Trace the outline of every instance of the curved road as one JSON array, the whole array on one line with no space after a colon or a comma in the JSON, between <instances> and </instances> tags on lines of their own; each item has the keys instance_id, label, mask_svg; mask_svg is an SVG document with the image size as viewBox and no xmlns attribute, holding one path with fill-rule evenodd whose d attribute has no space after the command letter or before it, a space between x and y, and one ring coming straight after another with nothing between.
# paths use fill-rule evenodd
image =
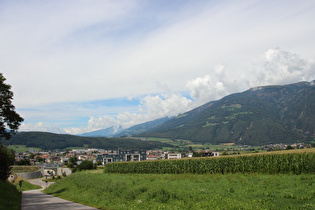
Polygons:
<instances>
[{"instance_id":1,"label":"curved road","mask_svg":"<svg viewBox=\"0 0 315 210\"><path fill-rule=\"evenodd\" d=\"M88 210L97 209L95 208L76 203L59 198L43 193L42 193L40 189L38 190L23 191L22 194L21 209L24 210L42 210L40 209L49 210L53 209L64 210L78 210L76 209L84 210ZM41 186L43 189L53 183L49 183L42 182L42 179L34 179L30 180L26 180L29 182L33 184Z\"/></svg>"}]
</instances>

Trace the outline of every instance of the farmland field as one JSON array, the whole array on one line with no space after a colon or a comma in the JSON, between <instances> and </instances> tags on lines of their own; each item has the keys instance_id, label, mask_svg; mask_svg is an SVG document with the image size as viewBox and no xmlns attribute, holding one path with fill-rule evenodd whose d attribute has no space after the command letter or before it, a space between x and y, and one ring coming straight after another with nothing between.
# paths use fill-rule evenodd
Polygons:
<instances>
[{"instance_id":1,"label":"farmland field","mask_svg":"<svg viewBox=\"0 0 315 210\"><path fill-rule=\"evenodd\" d=\"M27 147L24 145L12 145L8 146L9 149L13 149L14 151L19 153L26 152L27 152L31 149L33 149L35 151L40 151L41 149L42 148L31 147Z\"/></svg>"},{"instance_id":2,"label":"farmland field","mask_svg":"<svg viewBox=\"0 0 315 210\"><path fill-rule=\"evenodd\" d=\"M242 174L250 173L273 174L303 174L307 173L311 174L315 174L315 148L310 149L292 150L273 152L268 152L256 154L239 155L218 157L194 158L190 158L174 160L162 160L133 162L118 162L107 164L106 163L104 171L108 173L141 173L143 174L148 173L153 174L170 173L174 174L187 173L203 174L208 173L214 174L218 173L222 174L235 173L244 173Z\"/></svg>"},{"instance_id":3,"label":"farmland field","mask_svg":"<svg viewBox=\"0 0 315 210\"><path fill-rule=\"evenodd\" d=\"M46 193L102 209L208 209L212 208L221 209L315 209L315 174L292 175L286 174L272 175L250 174L181 174L110 174L104 173L100 170L98 171L87 171L73 174L55 183L45 190Z\"/></svg>"},{"instance_id":4,"label":"farmland field","mask_svg":"<svg viewBox=\"0 0 315 210\"><path fill-rule=\"evenodd\" d=\"M107 164L104 170L88 171L73 174L51 185L45 192L66 199L103 209L208 209L212 208L221 209L315 209L315 198L314 149L305 150L285 151L262 154L245 155L224 157L200 158L194 158L178 160L131 162L124 162ZM186 173L181 169L195 171L195 173ZM112 173L118 170L122 173ZM235 169L241 169L240 173Z\"/></svg>"}]
</instances>

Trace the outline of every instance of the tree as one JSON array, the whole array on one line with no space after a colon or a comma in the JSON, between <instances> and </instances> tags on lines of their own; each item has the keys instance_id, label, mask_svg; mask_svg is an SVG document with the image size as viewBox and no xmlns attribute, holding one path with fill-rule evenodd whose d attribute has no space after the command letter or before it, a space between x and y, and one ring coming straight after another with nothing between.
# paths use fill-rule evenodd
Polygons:
<instances>
[{"instance_id":1,"label":"tree","mask_svg":"<svg viewBox=\"0 0 315 210\"><path fill-rule=\"evenodd\" d=\"M5 79L0 72L0 138L4 137L8 140L18 129L23 119L20 115L15 112L15 108L12 103L13 97L13 92L9 89L12 89L10 85L5 83ZM10 167L14 162L14 153L7 148L3 144L0 147L0 180L6 180L10 173L11 168Z\"/></svg>"},{"instance_id":2,"label":"tree","mask_svg":"<svg viewBox=\"0 0 315 210\"><path fill-rule=\"evenodd\" d=\"M290 150L295 149L290 145L289 144L286 148L286 150Z\"/></svg>"},{"instance_id":3,"label":"tree","mask_svg":"<svg viewBox=\"0 0 315 210\"><path fill-rule=\"evenodd\" d=\"M77 171L85 170L89 170L96 169L96 165L94 165L92 161L85 160L83 161L77 166L72 171L73 173Z\"/></svg>"},{"instance_id":4,"label":"tree","mask_svg":"<svg viewBox=\"0 0 315 210\"><path fill-rule=\"evenodd\" d=\"M9 167L14 164L14 151L10 150L6 147L4 145L0 145L0 180L5 181L8 177L10 173L11 168Z\"/></svg>"},{"instance_id":5,"label":"tree","mask_svg":"<svg viewBox=\"0 0 315 210\"><path fill-rule=\"evenodd\" d=\"M35 155L36 154L30 153L29 155L29 159L34 159Z\"/></svg>"},{"instance_id":6,"label":"tree","mask_svg":"<svg viewBox=\"0 0 315 210\"><path fill-rule=\"evenodd\" d=\"M11 85L5 83L5 77L0 72L0 138L5 137L6 139L10 139L10 138L18 129L18 128L23 120L23 119L20 115L15 112L15 108L13 104L12 105L13 96L13 92L9 89L11 89Z\"/></svg>"},{"instance_id":7,"label":"tree","mask_svg":"<svg viewBox=\"0 0 315 210\"><path fill-rule=\"evenodd\" d=\"M31 164L29 159L22 159L19 161L15 163L18 165L26 165L24 166L28 165L32 165Z\"/></svg>"},{"instance_id":8,"label":"tree","mask_svg":"<svg viewBox=\"0 0 315 210\"><path fill-rule=\"evenodd\" d=\"M188 149L191 153L193 151L192 146L189 146Z\"/></svg>"},{"instance_id":9,"label":"tree","mask_svg":"<svg viewBox=\"0 0 315 210\"><path fill-rule=\"evenodd\" d=\"M75 166L76 165L77 165L78 158L75 156L71 157L70 156L69 163L73 163L71 164Z\"/></svg>"},{"instance_id":10,"label":"tree","mask_svg":"<svg viewBox=\"0 0 315 210\"><path fill-rule=\"evenodd\" d=\"M36 157L36 162L45 162L45 159L39 156Z\"/></svg>"}]
</instances>

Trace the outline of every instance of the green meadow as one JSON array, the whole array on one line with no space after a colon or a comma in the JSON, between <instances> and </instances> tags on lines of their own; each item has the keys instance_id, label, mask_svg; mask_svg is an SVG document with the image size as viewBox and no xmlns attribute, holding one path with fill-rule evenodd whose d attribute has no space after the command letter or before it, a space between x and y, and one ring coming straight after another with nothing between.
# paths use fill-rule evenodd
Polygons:
<instances>
[{"instance_id":1,"label":"green meadow","mask_svg":"<svg viewBox=\"0 0 315 210\"><path fill-rule=\"evenodd\" d=\"M39 152L37 151L41 151L41 148L31 147L26 147L26 145L11 145L7 147L10 149L12 149L16 152L21 153L25 152L29 152L30 149L34 149L32 150Z\"/></svg>"},{"instance_id":2,"label":"green meadow","mask_svg":"<svg viewBox=\"0 0 315 210\"><path fill-rule=\"evenodd\" d=\"M207 209L211 208L220 209L315 209L315 174L292 175L288 174L269 175L255 174L130 174L104 173L100 170L97 171L85 171L73 174L59 181L47 188L44 192L53 195L69 200L102 209Z\"/></svg>"}]
</instances>

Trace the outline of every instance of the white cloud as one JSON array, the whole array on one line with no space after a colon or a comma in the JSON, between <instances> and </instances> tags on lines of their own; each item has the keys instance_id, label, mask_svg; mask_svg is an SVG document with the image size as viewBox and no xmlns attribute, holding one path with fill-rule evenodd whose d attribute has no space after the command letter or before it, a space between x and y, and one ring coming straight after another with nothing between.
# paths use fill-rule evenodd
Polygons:
<instances>
[{"instance_id":1,"label":"white cloud","mask_svg":"<svg viewBox=\"0 0 315 210\"><path fill-rule=\"evenodd\" d=\"M90 117L87 128L72 128L65 130L69 133L77 134L85 132L97 130L120 125L124 128L128 128L132 126L167 116L171 117L187 111L192 108L193 104L191 100L178 94L170 93L166 94L153 96L147 96L142 99L137 112L129 112L127 111L119 113L116 117L112 117L104 115L97 117Z\"/></svg>"},{"instance_id":2,"label":"white cloud","mask_svg":"<svg viewBox=\"0 0 315 210\"><path fill-rule=\"evenodd\" d=\"M187 111L191 106L192 101L189 99L178 94L170 93L159 96L161 95L155 96L147 96L142 100L141 104L144 111L151 119L155 119L160 118L166 116L174 116L180 113Z\"/></svg>"},{"instance_id":3,"label":"white cloud","mask_svg":"<svg viewBox=\"0 0 315 210\"><path fill-rule=\"evenodd\" d=\"M221 65L217 65L211 73L205 76L190 81L185 85L190 91L192 98L200 105L209 101L219 99L225 96L239 91L243 91L252 87L266 85L277 85L293 83L301 81L310 81L315 79L315 62L311 59L307 60L301 58L297 55L290 52L276 48L274 49L270 49L266 51L262 60L249 68L242 71L237 69L234 71L231 69L226 69Z\"/></svg>"},{"instance_id":4,"label":"white cloud","mask_svg":"<svg viewBox=\"0 0 315 210\"><path fill-rule=\"evenodd\" d=\"M118 123L116 119L112 117L104 115L97 118L93 117L90 117L89 122L88 120L88 125L86 129L88 131L92 131L96 130L103 129L113 126L118 125Z\"/></svg>"},{"instance_id":5,"label":"white cloud","mask_svg":"<svg viewBox=\"0 0 315 210\"><path fill-rule=\"evenodd\" d=\"M296 54L276 48L277 49L270 49L266 52L264 57L265 61L264 65L260 66L254 74L253 80L249 82L253 86L261 85L284 84L293 83L299 81L310 81L315 79L315 64L314 60L308 59L310 60L303 59Z\"/></svg>"},{"instance_id":6,"label":"white cloud","mask_svg":"<svg viewBox=\"0 0 315 210\"><path fill-rule=\"evenodd\" d=\"M208 102L211 100L216 100L221 98L229 93L225 84L226 80L226 79L224 75L224 67L221 65L217 65L214 70L213 74L202 77L192 80L189 81L186 85L190 92L191 97L200 105L204 103Z\"/></svg>"},{"instance_id":7,"label":"white cloud","mask_svg":"<svg viewBox=\"0 0 315 210\"><path fill-rule=\"evenodd\" d=\"M268 46L279 46L289 49L295 49L308 55L313 55L314 44L310 41L314 33L314 12L310 9L311 1L293 2L281 1L271 4L261 1L248 1L234 2L228 1L212 2L204 1L198 2L172 3L173 11L168 2L162 2L156 10L156 3L144 3L140 1L116 2L108 1L66 1L43 3L34 2L28 3L20 2L3 4L0 16L0 46L1 67L12 85L16 96L16 104L21 107L58 102L90 100L157 93L158 89L154 84L157 82L171 84L175 91L181 91L187 81L207 74L210 67L222 62L231 72L231 67L252 59Z\"/></svg>"},{"instance_id":8,"label":"white cloud","mask_svg":"<svg viewBox=\"0 0 315 210\"><path fill-rule=\"evenodd\" d=\"M303 81L312 81L315 77L315 64L313 60L304 60L297 55L277 48L267 50L264 54L263 59L258 62L253 64L252 67L239 74L237 68L234 73L230 70L220 64L214 66L212 70L207 75L191 80L186 83L186 88L190 91L190 95L193 101L182 95L177 93L173 93L170 87L165 84L156 83L159 89L162 89L164 93L144 96L140 101L133 96L127 97L126 100L116 100L116 110L119 103L126 103L127 99L131 103L134 99L139 102L137 110L128 104L119 108L120 112L115 111L115 107L108 106L111 102L107 101L96 106L92 103L88 103L80 108L75 104L63 105L59 105L59 110L62 106L65 110L74 111L73 113L66 113L68 117L75 116L74 112L80 112L86 116L89 113L94 113L89 118L87 126L60 128L57 126L49 126L44 123L37 123L23 124L20 130L35 130L77 134L107 128L111 126L116 126L121 125L125 128L138 124L153 120L167 116L174 116L183 113L203 104L213 100L217 100L229 94L241 91L257 86L275 84L285 84ZM51 113L58 113L58 109L49 112ZM109 111L108 114L100 114L106 110ZM116 115L110 114L114 112L118 113Z\"/></svg>"},{"instance_id":9,"label":"white cloud","mask_svg":"<svg viewBox=\"0 0 315 210\"><path fill-rule=\"evenodd\" d=\"M71 106L42 109L35 111L23 111L29 123L44 122L43 126L48 125L50 115L54 115L54 125L63 125L63 118L68 117L66 128L71 132L79 132L78 130L101 128L110 124L123 124L128 126L165 115L175 114L209 101L221 98L226 95L260 85L289 83L297 81L314 79L314 62L308 58L315 58L314 50L315 16L313 0L290 1L282 0L272 2L244 0L240 1L146 1L71 1L31 2L3 1L0 8L0 68L15 93L14 103L18 109L26 110L38 107L44 107L73 102ZM80 107L80 102L119 98L131 98L146 95L138 107L130 109L126 106L114 107ZM189 89L193 102L181 95L171 93L185 91ZM70 122L83 117L87 122L71 127ZM265 51L264 61L255 60ZM272 49L266 50L275 46L288 50ZM161 88L168 94L160 94Z\"/></svg>"},{"instance_id":10,"label":"white cloud","mask_svg":"<svg viewBox=\"0 0 315 210\"><path fill-rule=\"evenodd\" d=\"M33 131L48 132L64 134L67 133L66 129L62 128L61 128L57 126L48 125L42 122L39 122L35 123L22 123L20 127L19 131Z\"/></svg>"}]
</instances>

